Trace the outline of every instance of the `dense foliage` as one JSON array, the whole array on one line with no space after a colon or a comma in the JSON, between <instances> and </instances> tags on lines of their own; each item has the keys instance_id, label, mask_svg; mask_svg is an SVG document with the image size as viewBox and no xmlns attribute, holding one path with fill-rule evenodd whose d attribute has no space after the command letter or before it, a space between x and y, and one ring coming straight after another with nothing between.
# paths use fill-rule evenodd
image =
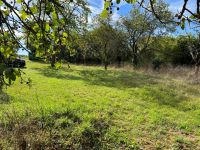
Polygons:
<instances>
[{"instance_id":1,"label":"dense foliage","mask_svg":"<svg viewBox=\"0 0 200 150\"><path fill-rule=\"evenodd\" d=\"M37 0L17 0L10 1L2 0L0 3L0 22L1 44L2 42L0 54L1 56L0 60L1 64L1 70L0 74L1 82L0 88L6 83L3 78L8 78L9 82L8 86L16 79L17 74L13 73L18 71L8 65L7 62L10 56L16 55L18 47L22 48L28 52L33 55L39 54L45 58L51 60L51 66L54 67L56 66L56 62L60 62L59 54L65 51L73 51L73 46L74 44L70 41L73 41L73 35L79 32L83 28L87 22L87 16L89 12L89 8L87 6L87 2L81 0L69 1L65 1ZM18 38L18 34L23 34L24 39L20 40ZM8 74L7 70L11 70ZM22 42L25 41L25 43ZM17 45L17 47L14 46Z\"/></svg>"},{"instance_id":2,"label":"dense foliage","mask_svg":"<svg viewBox=\"0 0 200 150\"><path fill-rule=\"evenodd\" d=\"M67 62L84 62L104 64L106 70L110 63L117 63L120 67L123 62L130 62L135 66L147 63L151 63L155 60L170 62L176 64L188 64L193 63L197 64L198 60L195 55L198 55L197 44L189 38L188 44L183 50L181 47L181 40L175 38L177 42L173 48L161 40L170 38L165 35L173 30L175 23L184 28L186 21L198 24L199 20L199 0L197 0L196 7L196 12L193 12L187 8L188 0L184 0L184 4L182 10L175 15L176 20L165 2L161 0L124 0L128 3L135 4L131 13L127 16L121 19L117 24L112 21L112 14L115 8L119 10L118 4L122 2L120 0L112 1L113 0L104 1L104 9L101 14L95 22L88 24L88 16L90 12L87 1L83 0L22 0L0 0L0 42L2 43L0 49L0 89L5 85L10 85L16 78L22 74L20 69L15 69L7 62L15 58L19 47L28 51L32 59L39 57L46 61L50 62L52 67L59 68L63 60ZM163 45L163 49L157 46L157 41ZM189 12L190 16L185 16L186 12ZM18 38L20 34L24 38ZM196 51L193 54L193 48ZM90 29L88 25L92 26ZM164 58L159 58L161 56Z\"/></svg>"}]
</instances>

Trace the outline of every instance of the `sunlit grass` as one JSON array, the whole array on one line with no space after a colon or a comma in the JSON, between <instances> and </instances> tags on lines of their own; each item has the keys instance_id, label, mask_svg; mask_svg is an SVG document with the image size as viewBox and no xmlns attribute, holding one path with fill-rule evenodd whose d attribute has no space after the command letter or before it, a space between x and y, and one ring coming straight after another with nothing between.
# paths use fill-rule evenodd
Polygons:
<instances>
[{"instance_id":1,"label":"sunlit grass","mask_svg":"<svg viewBox=\"0 0 200 150\"><path fill-rule=\"evenodd\" d=\"M65 66L59 70L50 69L48 64L43 64L35 62L28 62L27 67L24 71L30 76L33 81L31 89L26 85L17 83L3 91L9 96L9 100L1 100L0 107L1 122L0 137L0 148L11 147L24 145L34 148L59 148L63 149L72 148L76 149L80 148L87 149L159 149L200 149L200 93L199 86L190 84L184 81L160 76L150 75L128 70L126 71L112 68L105 72L102 67L94 67L78 66L72 65L70 70Z\"/></svg>"}]
</instances>

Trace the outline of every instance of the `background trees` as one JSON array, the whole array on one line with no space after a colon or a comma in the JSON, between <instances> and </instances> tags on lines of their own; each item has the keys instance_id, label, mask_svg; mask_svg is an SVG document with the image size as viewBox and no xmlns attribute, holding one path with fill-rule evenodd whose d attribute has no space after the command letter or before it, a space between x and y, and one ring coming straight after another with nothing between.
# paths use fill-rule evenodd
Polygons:
<instances>
[{"instance_id":1,"label":"background trees","mask_svg":"<svg viewBox=\"0 0 200 150\"><path fill-rule=\"evenodd\" d=\"M36 12L40 12L40 8L42 10L41 14L36 14L37 17L42 16L40 20L42 28L43 29L40 29L40 25L38 22L32 21L33 22L27 21L27 24L30 24L37 33L36 35L37 37L36 39L34 34L25 28L25 32L27 36L27 41L26 39L27 45L27 47L30 39L32 45L28 47L33 49L32 51L36 50L38 54L51 62L51 67L55 67L56 62L59 62L64 54L70 53L69 50L73 51L73 49L76 43L74 41L75 36L83 29L87 21L87 13L89 13L89 9L87 7L87 3L84 1L76 1L69 3L71 2L62 3L57 6L55 4L43 3L39 3L39 1L37 6L35 6Z\"/></svg>"},{"instance_id":2,"label":"background trees","mask_svg":"<svg viewBox=\"0 0 200 150\"><path fill-rule=\"evenodd\" d=\"M97 26L94 23L90 24L93 28L88 28L87 18L90 11L87 2L82 0L70 0L64 1L54 0L56 1L48 0L16 0L10 1L2 0L0 3L0 25L1 41L2 44L0 53L1 57L0 63L4 66L0 74L2 81L3 81L6 69L10 69L6 62L10 55L16 55L18 47L28 51L33 57L38 56L51 63L52 67L60 66L61 59L70 62L82 62L103 63L106 70L109 64L116 63L120 66L123 60L129 63L131 59L134 66L138 66L141 62L146 63L157 57L164 57L162 58L158 58L168 62L176 62L180 59L183 59L190 58L184 54L184 58L173 57L167 53L165 49L171 53L175 53L180 56L181 51L179 46L167 48L165 46L168 42L163 42L166 40L170 42L169 38L163 36L163 33L167 33L174 29L174 24L175 22L184 28L185 20L199 22L199 1L197 0L197 13L190 12L187 8L187 0L184 1L184 5L182 11L175 16L178 16L178 23L173 17L166 4L162 0L156 1L151 0L133 1L126 1L129 3L134 3L135 6L130 14L122 19L123 20L116 25L115 23L109 21L109 15L115 7L112 1L105 1L105 9L102 13ZM157 38L161 33L163 37L157 42L164 46L162 50L156 43ZM18 39L17 34L23 34L23 40ZM183 16L187 10L191 15L190 17ZM14 80L13 75L7 77ZM194 43L189 47L194 49ZM8 41L11 41L11 47ZM120 3L120 1L118 0L115 2ZM117 11L121 8L117 7ZM108 16L108 20L104 18Z\"/></svg>"},{"instance_id":3,"label":"background trees","mask_svg":"<svg viewBox=\"0 0 200 150\"><path fill-rule=\"evenodd\" d=\"M111 25L111 19L102 20L101 18L97 18L96 24L92 30L88 31L87 31L82 35L79 38L78 43L79 47L77 53L82 53L78 56L82 56L83 62L86 63L94 63L98 64L101 63L103 64L105 69L107 69L108 65L112 63L118 63L118 66L121 66L122 61L127 59L128 53L128 46L126 42L126 37L124 32L119 30L113 25Z\"/></svg>"},{"instance_id":4,"label":"background trees","mask_svg":"<svg viewBox=\"0 0 200 150\"><path fill-rule=\"evenodd\" d=\"M4 79L6 70L11 68L6 64L6 61L10 55L15 55L17 51L17 48L11 47L7 42L10 37L12 40L12 45L16 45L21 48L27 51L33 55L38 55L43 57L51 61L51 66L54 67L57 61L59 62L61 58L60 56L66 51L73 51L74 45L72 44L74 32L78 32L84 27L87 22L87 16L89 12L86 1L78 0L63 1L55 0L57 1L47 0L16 0L10 1L2 0L0 3L0 24L1 42L7 44L1 45L1 52L0 50L1 59L0 61L4 68L0 74L2 80ZM25 39L19 40L17 36L18 32L24 34ZM8 76L9 80L15 79L11 71ZM9 38L6 34L10 34ZM16 71L13 67L12 70ZM27 43L23 43L24 40ZM6 82L1 82L2 84Z\"/></svg>"},{"instance_id":5,"label":"background trees","mask_svg":"<svg viewBox=\"0 0 200 150\"><path fill-rule=\"evenodd\" d=\"M157 36L161 34L165 34L165 32L169 32L175 28L173 24L173 23L162 24L159 20L154 17L149 11L143 10L140 8L135 7L131 12L129 16L122 18L121 25L121 30L125 32L128 46L130 50L132 58L132 62L133 66L138 66L139 64L139 60L142 54L143 53L147 53L149 49L148 48L150 44L155 38L151 38L154 36ZM162 17L166 19L162 19L167 21L173 18L169 11L168 10L166 5L162 3L160 3L160 4L161 5L157 6L157 9L165 10Z\"/></svg>"},{"instance_id":6,"label":"background trees","mask_svg":"<svg viewBox=\"0 0 200 150\"><path fill-rule=\"evenodd\" d=\"M129 47L132 58L132 63L135 67L136 66L139 64L139 58L141 51L143 51L147 48L150 41L151 34L152 36L155 30L152 25L153 21L151 17L146 11L143 13L141 13L139 9L135 8L137 9L133 9L130 15L131 16L126 17L122 19L122 30L123 30L127 33L125 33L127 40L128 47Z\"/></svg>"},{"instance_id":7,"label":"background trees","mask_svg":"<svg viewBox=\"0 0 200 150\"><path fill-rule=\"evenodd\" d=\"M104 65L105 70L107 70L107 66L111 63L110 62L113 58L114 51L116 50L116 44L115 39L117 38L117 34L115 30L110 24L110 19L105 19L107 20L99 20L98 23L99 23L97 27L93 30L93 36L97 38L94 40L97 40L99 45L99 55L101 60Z\"/></svg>"},{"instance_id":8,"label":"background trees","mask_svg":"<svg viewBox=\"0 0 200 150\"><path fill-rule=\"evenodd\" d=\"M191 36L189 36L189 40L188 41L189 51L193 61L194 61L195 65L195 72L196 76L198 76L200 64L200 34L197 35L199 36L195 38Z\"/></svg>"},{"instance_id":9,"label":"background trees","mask_svg":"<svg viewBox=\"0 0 200 150\"><path fill-rule=\"evenodd\" d=\"M19 76L20 74L20 70L15 70L12 68L6 67L9 65L9 61L12 61L13 57L17 56L16 55L17 49L19 47L15 40L13 39L8 31L4 31L6 32L1 32L0 37L0 44L1 42L0 51L0 90L1 90L3 85L7 85L11 84L11 82L16 80L16 76Z\"/></svg>"}]
</instances>

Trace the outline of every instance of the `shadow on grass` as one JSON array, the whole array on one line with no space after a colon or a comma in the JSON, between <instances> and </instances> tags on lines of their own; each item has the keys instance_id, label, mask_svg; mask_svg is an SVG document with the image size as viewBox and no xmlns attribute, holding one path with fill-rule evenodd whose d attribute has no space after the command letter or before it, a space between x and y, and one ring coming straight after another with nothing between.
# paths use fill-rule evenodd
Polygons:
<instances>
[{"instance_id":1,"label":"shadow on grass","mask_svg":"<svg viewBox=\"0 0 200 150\"><path fill-rule=\"evenodd\" d=\"M123 88L121 89L127 88L131 88L142 87L146 85L153 85L159 83L157 82L158 78L157 77L141 74L134 72L128 72L116 71L92 70L82 70L81 69L80 74L83 78L88 83L92 85L97 85L110 87Z\"/></svg>"},{"instance_id":2,"label":"shadow on grass","mask_svg":"<svg viewBox=\"0 0 200 150\"><path fill-rule=\"evenodd\" d=\"M25 149L60 149L58 150L65 149L85 149L89 150L96 149L102 149L104 146L103 142L105 142L105 134L108 132L109 126L107 119L103 118L94 118L90 120L90 125L86 127L82 126L83 119L76 115L75 111L69 110L65 112L57 112L51 115L47 116L42 116L42 118L36 118L32 120L28 119L27 121L21 121L13 122L14 119L11 120L11 122L7 122L10 124L0 126L0 132L2 129L2 136L0 136L0 140L6 140L9 144L9 148ZM80 131L80 127L83 131L74 133L74 131ZM8 148L8 147L3 147L4 149ZM7 127L10 126L11 130ZM111 142L110 140L106 142Z\"/></svg>"},{"instance_id":3,"label":"shadow on grass","mask_svg":"<svg viewBox=\"0 0 200 150\"><path fill-rule=\"evenodd\" d=\"M192 106L182 105L182 103L189 100L190 99L186 96L178 92L177 89L168 87L167 85L163 86L159 85L159 86L146 87L144 88L144 92L140 93L141 97L142 97L145 99L143 100L155 102L160 105L163 105L178 109L179 110L184 111L188 111L195 108Z\"/></svg>"},{"instance_id":4,"label":"shadow on grass","mask_svg":"<svg viewBox=\"0 0 200 150\"><path fill-rule=\"evenodd\" d=\"M182 104L181 103L188 100L188 97L187 97L183 95L178 91L177 87L173 87L173 88L167 85L162 85L160 81L162 80L160 79L162 78L135 72L130 72L115 70L106 70L108 71L98 69L94 69L82 70L76 69L74 70L65 68L60 70L56 70L51 68L35 68L39 73L47 77L68 80L81 80L91 85L96 85L115 88L125 90L129 88L133 88L133 93L129 93L134 95L135 96L139 96L139 98L143 100L155 102L160 105L164 105L168 106L182 110L189 110L193 109L192 107L188 106L182 106ZM134 88L139 88L138 93L134 91Z\"/></svg>"},{"instance_id":5,"label":"shadow on grass","mask_svg":"<svg viewBox=\"0 0 200 150\"><path fill-rule=\"evenodd\" d=\"M6 93L2 91L0 91L0 104L6 104L10 102L10 96Z\"/></svg>"},{"instance_id":6,"label":"shadow on grass","mask_svg":"<svg viewBox=\"0 0 200 150\"><path fill-rule=\"evenodd\" d=\"M81 149L89 149L87 150L94 149L103 149L105 148L105 144L104 145L103 141L105 142L106 140L105 136L109 128L109 123L104 120L103 118L98 118L100 119L93 119L91 122L91 126L87 128L86 127L82 133L80 140Z\"/></svg>"},{"instance_id":7,"label":"shadow on grass","mask_svg":"<svg viewBox=\"0 0 200 150\"><path fill-rule=\"evenodd\" d=\"M80 80L83 78L69 74L65 74L61 71L65 70L67 72L74 72L70 69L54 69L50 67L46 67L48 68L32 68L37 71L41 74L47 77L52 78L62 79L71 80Z\"/></svg>"},{"instance_id":8,"label":"shadow on grass","mask_svg":"<svg viewBox=\"0 0 200 150\"><path fill-rule=\"evenodd\" d=\"M106 118L94 118L90 120L90 126L85 127L79 135L74 135L74 137L71 137L73 144L69 145L68 146L63 143L63 146L60 148L67 148L71 149L72 148L76 145L78 145L79 148L77 149L89 149L87 150L94 149L101 149L105 146L104 145L102 141L105 141L105 135L107 132L109 128L109 124ZM54 121L54 128L65 131L67 131L68 136L71 134L72 135L73 130L80 127L84 120L78 116L76 114L74 111L67 111L65 112L60 113L56 113L53 115ZM67 138L67 135L65 135L66 136Z\"/></svg>"},{"instance_id":9,"label":"shadow on grass","mask_svg":"<svg viewBox=\"0 0 200 150\"><path fill-rule=\"evenodd\" d=\"M84 81L88 84L93 85L98 85L102 86L118 88L120 89L129 88L142 87L146 85L154 85L158 83L158 81L159 77L156 77L148 75L141 74L133 72L126 72L110 70L104 71L106 70L76 70L66 69L57 70L49 68L33 68L36 70L41 74L47 77L52 78L62 79L71 80L80 80ZM76 75L75 75L72 73L76 73Z\"/></svg>"}]
</instances>

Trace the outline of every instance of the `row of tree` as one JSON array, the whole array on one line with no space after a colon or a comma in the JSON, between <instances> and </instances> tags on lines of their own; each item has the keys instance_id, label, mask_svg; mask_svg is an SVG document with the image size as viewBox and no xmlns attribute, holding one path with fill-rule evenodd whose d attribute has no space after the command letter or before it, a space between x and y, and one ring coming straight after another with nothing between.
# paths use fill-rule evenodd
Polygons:
<instances>
[{"instance_id":1,"label":"row of tree","mask_svg":"<svg viewBox=\"0 0 200 150\"><path fill-rule=\"evenodd\" d=\"M114 23L111 19L111 13L115 7L112 0L106 0L104 6L105 8L100 16L95 18L95 21L89 25L87 19L90 12L87 0L10 0L0 0L0 40L1 44L0 51L0 89L5 85L9 85L15 80L18 75L20 78L22 73L20 69L14 69L7 64L11 56L15 56L19 47L29 52L33 58L38 56L51 63L51 67L58 67L62 60L69 62L98 63L104 64L106 70L110 63L118 63L120 66L122 62L130 62L135 67L154 60L154 64L160 64L161 61L169 60L175 63L179 63L181 61L189 63L191 59L199 67L199 47L198 38L194 37L187 38L186 43L188 44L187 49L175 48L185 42L182 37L178 38L166 36L175 29L175 23L184 28L185 21L192 22L198 22L199 18L199 0L197 0L197 13L194 13L187 8L187 4L188 0L184 0L184 5L182 11L177 14L179 22L175 21L173 15L169 10L167 5L161 0L156 1L152 0L126 0L126 2L134 4L132 12L127 16ZM185 18L185 11L190 11L191 16ZM17 34L23 34L23 39L19 38ZM120 0L115 1L120 4ZM186 54L182 53L183 50Z\"/></svg>"},{"instance_id":2,"label":"row of tree","mask_svg":"<svg viewBox=\"0 0 200 150\"><path fill-rule=\"evenodd\" d=\"M135 67L148 64L152 64L155 69L159 68L162 63L170 63L176 65L190 65L195 64L198 69L199 63L199 50L198 46L199 42L198 38L194 35L180 36L170 36L175 31L176 27L175 23L171 21L173 17L172 13L168 10L168 6L161 1L155 8L157 11L162 10L162 20L169 23L163 24L150 12L139 7L134 7L128 16L122 17L116 22L111 19L111 15L104 19L97 16L94 18L92 27L88 28L87 25L77 32L70 32L71 42L66 43L68 47L64 46L58 48L54 58L50 57L47 58L47 53L40 53L39 51L36 55L34 46L29 45L30 50L35 56L39 56L45 58L51 62L52 67L55 66L56 62L58 63L62 60L73 63L96 64L103 64L106 70L109 64L117 64L121 66L123 62L131 63ZM44 51L41 46L42 52ZM71 50L69 47L70 44Z\"/></svg>"},{"instance_id":3,"label":"row of tree","mask_svg":"<svg viewBox=\"0 0 200 150\"><path fill-rule=\"evenodd\" d=\"M133 67L140 67L144 65L152 65L152 67L159 68L161 64L184 65L195 65L198 69L200 58L200 43L199 39L198 34L194 35L183 35L175 36L171 34L166 33L166 27L164 32L158 32L159 26L153 32L147 29L138 30L131 26L125 26L122 24L119 26L115 26L107 24L107 22L100 20L97 26L91 30L85 32L77 38L78 43L75 49L75 53L72 55L68 54L67 60L72 63L95 64L103 64L106 70L109 64L117 64L119 67L125 62L133 65ZM131 20L122 23L129 24L137 22L132 18ZM141 23L136 24L142 28L144 24L143 20ZM126 28L121 31L121 25L122 25ZM174 29L170 25L170 30Z\"/></svg>"}]
</instances>

